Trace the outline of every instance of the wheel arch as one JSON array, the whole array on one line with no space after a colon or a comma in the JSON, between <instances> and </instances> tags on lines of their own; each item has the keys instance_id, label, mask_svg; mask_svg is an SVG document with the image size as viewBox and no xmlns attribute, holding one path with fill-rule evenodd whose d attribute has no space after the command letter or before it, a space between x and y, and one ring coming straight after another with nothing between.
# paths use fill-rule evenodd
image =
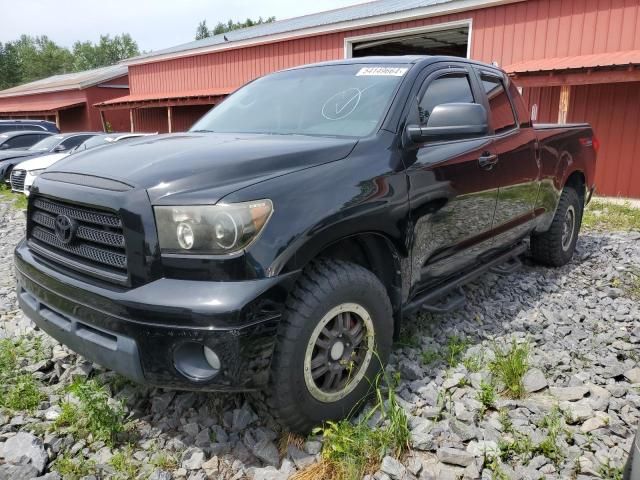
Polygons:
<instances>
[{"instance_id":1,"label":"wheel arch","mask_svg":"<svg viewBox=\"0 0 640 480\"><path fill-rule=\"evenodd\" d=\"M381 281L387 291L395 315L400 310L402 303L402 256L390 238L379 232L364 232L349 235L331 241L312 252L307 251L302 255L296 255L283 270L298 269L303 269L316 260L326 258L345 261L357 264L370 271Z\"/></svg>"}]
</instances>

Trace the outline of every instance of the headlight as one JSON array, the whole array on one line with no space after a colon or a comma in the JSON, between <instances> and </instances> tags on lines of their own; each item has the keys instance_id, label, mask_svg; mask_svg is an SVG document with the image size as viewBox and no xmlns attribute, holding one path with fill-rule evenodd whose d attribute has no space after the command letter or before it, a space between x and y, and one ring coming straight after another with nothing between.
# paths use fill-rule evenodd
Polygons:
<instances>
[{"instance_id":1,"label":"headlight","mask_svg":"<svg viewBox=\"0 0 640 480\"><path fill-rule=\"evenodd\" d=\"M39 169L28 171L28 173L32 176L38 176L46 169L42 168L44 169Z\"/></svg>"},{"instance_id":2,"label":"headlight","mask_svg":"<svg viewBox=\"0 0 640 480\"><path fill-rule=\"evenodd\" d=\"M225 254L234 252L242 249L249 245L258 235L269 219L273 211L273 206L271 200L259 200L251 202L220 205L196 206L158 206L154 207L160 246L163 252L172 253L198 253Z\"/></svg>"}]
</instances>

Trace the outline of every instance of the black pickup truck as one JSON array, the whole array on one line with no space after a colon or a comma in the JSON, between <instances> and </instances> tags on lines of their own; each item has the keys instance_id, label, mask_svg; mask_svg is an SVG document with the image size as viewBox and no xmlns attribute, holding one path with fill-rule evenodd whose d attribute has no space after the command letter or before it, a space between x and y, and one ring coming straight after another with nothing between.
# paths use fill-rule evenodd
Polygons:
<instances>
[{"instance_id":1,"label":"black pickup truck","mask_svg":"<svg viewBox=\"0 0 640 480\"><path fill-rule=\"evenodd\" d=\"M584 207L593 192L597 142L589 125L532 125L516 86L496 67L459 58L439 57L374 57L305 66L268 75L246 85L208 113L187 133L144 138L75 155L58 163L38 177L29 200L26 238L14 250L19 300L24 311L43 330L81 354L136 381L170 388L217 391L264 390L275 415L290 429L303 432L324 420L345 416L370 390L370 382L390 353L394 334L416 311L445 312L461 305L460 287L492 267L506 272L526 249L534 260L550 266L561 266L572 259Z\"/></svg>"}]
</instances>

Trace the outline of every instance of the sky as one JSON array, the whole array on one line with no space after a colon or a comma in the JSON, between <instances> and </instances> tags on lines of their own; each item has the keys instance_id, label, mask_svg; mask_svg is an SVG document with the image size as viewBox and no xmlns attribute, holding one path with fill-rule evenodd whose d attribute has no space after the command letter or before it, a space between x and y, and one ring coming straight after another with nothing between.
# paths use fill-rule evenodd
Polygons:
<instances>
[{"instance_id":1,"label":"sky","mask_svg":"<svg viewBox=\"0 0 640 480\"><path fill-rule=\"evenodd\" d=\"M22 34L37 35L46 35L61 46L71 47L76 40L97 42L100 34L111 34L130 33L142 51L158 50L194 40L197 24L205 18L210 29L219 21L236 20L274 16L279 20L360 3L366 0L325 0L312 2L308 0L272 0L266 1L230 0L49 0L0 0L0 42L15 40Z\"/></svg>"}]
</instances>

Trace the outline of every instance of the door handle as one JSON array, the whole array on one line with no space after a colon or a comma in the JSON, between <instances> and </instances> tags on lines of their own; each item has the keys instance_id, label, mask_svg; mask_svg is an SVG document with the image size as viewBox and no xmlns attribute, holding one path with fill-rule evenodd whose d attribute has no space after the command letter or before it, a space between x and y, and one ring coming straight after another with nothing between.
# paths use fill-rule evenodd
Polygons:
<instances>
[{"instance_id":1,"label":"door handle","mask_svg":"<svg viewBox=\"0 0 640 480\"><path fill-rule=\"evenodd\" d=\"M498 156L495 154L491 154L488 153L484 154L478 158L478 162L481 168L488 170L492 169L494 165L498 163Z\"/></svg>"}]
</instances>

